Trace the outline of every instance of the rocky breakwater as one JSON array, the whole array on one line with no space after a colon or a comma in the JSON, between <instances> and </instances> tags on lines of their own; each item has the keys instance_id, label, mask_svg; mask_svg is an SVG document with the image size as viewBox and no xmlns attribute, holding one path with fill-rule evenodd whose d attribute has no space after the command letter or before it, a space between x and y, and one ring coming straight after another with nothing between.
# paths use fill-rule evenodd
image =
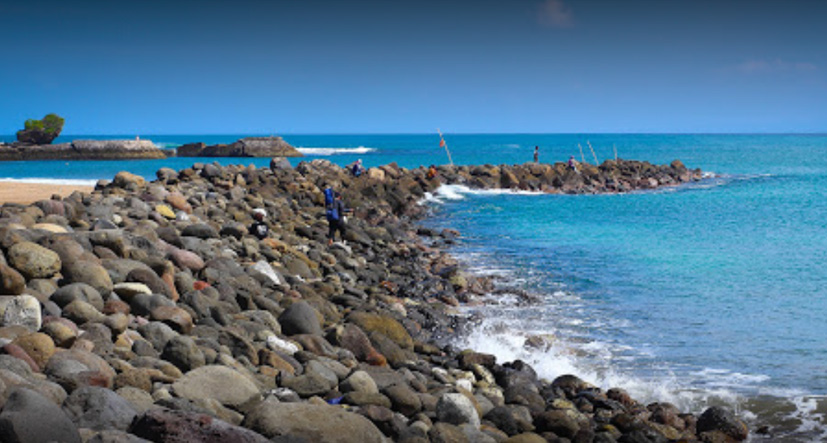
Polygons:
<instances>
[{"instance_id":1,"label":"rocky breakwater","mask_svg":"<svg viewBox=\"0 0 827 443\"><path fill-rule=\"evenodd\" d=\"M408 170L392 165L372 169L357 179L327 161L317 160L293 168L284 160L273 160L271 169L199 163L181 171L161 169L152 183L126 172L98 185L93 193L0 208L0 441L135 442L267 442L597 442L736 441L745 439L748 429L728 411L712 407L697 418L666 403L640 404L621 389L601 390L570 374L545 381L524 361L501 362L483 350L456 350L450 343L463 319L452 314L454 306L493 289L489 279L465 274L450 255L423 242L411 220L425 212L417 202L441 183L438 178L428 179L423 168ZM356 209L343 243L327 247L322 186L334 185ZM247 233L253 208L266 208L271 233L261 241ZM477 177L471 168L444 168L444 178ZM418 231L447 241L457 233Z\"/></svg>"},{"instance_id":2,"label":"rocky breakwater","mask_svg":"<svg viewBox=\"0 0 827 443\"><path fill-rule=\"evenodd\" d=\"M678 159L667 165L656 165L646 162L617 159L605 161L599 166L583 163L573 169L561 162L555 164L533 163L512 165L442 166L438 168L442 182L453 184L463 184L473 188L493 189L499 188L556 193L578 194L591 193L611 193L653 189L696 181L702 179L702 172L698 169L689 169Z\"/></svg>"},{"instance_id":3,"label":"rocky breakwater","mask_svg":"<svg viewBox=\"0 0 827 443\"><path fill-rule=\"evenodd\" d=\"M240 139L233 143L229 144L207 145L203 143L192 143L181 146L177 148L177 156L182 157L301 157L304 155L280 137L249 137Z\"/></svg>"},{"instance_id":4,"label":"rocky breakwater","mask_svg":"<svg viewBox=\"0 0 827 443\"><path fill-rule=\"evenodd\" d=\"M144 140L77 140L70 143L66 143L43 145L28 145L16 143L5 145L0 145L0 161L21 160L120 160L143 159L161 159L166 158L164 151L150 141Z\"/></svg>"}]
</instances>

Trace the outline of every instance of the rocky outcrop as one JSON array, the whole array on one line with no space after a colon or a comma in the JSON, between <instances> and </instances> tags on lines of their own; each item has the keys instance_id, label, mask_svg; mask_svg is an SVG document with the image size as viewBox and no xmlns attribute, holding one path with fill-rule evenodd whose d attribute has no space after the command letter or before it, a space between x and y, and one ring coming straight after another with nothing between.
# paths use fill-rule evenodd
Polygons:
<instances>
[{"instance_id":1,"label":"rocky outcrop","mask_svg":"<svg viewBox=\"0 0 827 443\"><path fill-rule=\"evenodd\" d=\"M124 172L89 194L76 193L64 199L0 207L0 262L6 296L0 297L0 385L0 434L4 441L324 441L688 441L733 441L746 437L746 429L732 416L716 409L697 418L665 403L642 406L619 388L604 391L572 375L544 381L526 362L500 362L492 355L453 348L451 340L467 320L452 314L457 303L477 301L494 289L491 277L464 274L453 257L438 247L458 235L455 231L432 232L411 222L425 213L418 201L444 183L562 192L614 192L680 183L700 175L679 165L660 166L624 161L583 168L580 174L549 165L441 167L439 177L428 179L425 168L407 169L390 164L357 178L326 160L316 160L289 167L260 168L199 163L180 171L160 170L154 182ZM332 183L357 210L348 223L347 244L327 245L322 186ZM271 235L261 240L247 233L253 207L266 209Z\"/></svg>"},{"instance_id":2,"label":"rocky outcrop","mask_svg":"<svg viewBox=\"0 0 827 443\"><path fill-rule=\"evenodd\" d=\"M34 145L46 145L51 144L54 139L58 137L62 130L64 123L64 119L56 114L48 114L41 120L30 119L25 122L25 128L17 132L16 136L18 141L23 144Z\"/></svg>"},{"instance_id":3,"label":"rocky outcrop","mask_svg":"<svg viewBox=\"0 0 827 443\"><path fill-rule=\"evenodd\" d=\"M207 145L203 143L192 143L180 146L177 150L177 156L182 157L302 157L303 155L280 137L247 137L230 144Z\"/></svg>"},{"instance_id":4,"label":"rocky outcrop","mask_svg":"<svg viewBox=\"0 0 827 443\"><path fill-rule=\"evenodd\" d=\"M29 145L15 144L0 146L0 161L29 160L120 160L143 159L161 159L166 158L165 152L150 141L142 140L77 140L70 143L65 143L49 145Z\"/></svg>"}]
</instances>

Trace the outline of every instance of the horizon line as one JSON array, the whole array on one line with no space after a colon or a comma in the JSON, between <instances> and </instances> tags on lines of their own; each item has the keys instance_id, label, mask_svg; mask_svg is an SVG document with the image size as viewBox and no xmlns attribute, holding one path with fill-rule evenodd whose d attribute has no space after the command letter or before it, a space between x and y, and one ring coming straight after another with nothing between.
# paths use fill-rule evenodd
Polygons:
<instances>
[{"instance_id":1,"label":"horizon line","mask_svg":"<svg viewBox=\"0 0 827 443\"><path fill-rule=\"evenodd\" d=\"M363 135L437 135L437 132L306 132L284 133L207 132L203 133L147 133L147 135L122 133L74 133L62 134L58 137L92 136L97 137L125 137L130 139L134 137L169 136L181 137L186 136L228 136L261 137L273 136L277 137L294 136L340 136ZM827 131L805 131L797 132L793 131L773 132L713 132L683 132L679 131L651 132L590 132L443 132L443 134L460 135L806 135L823 136L827 135ZM16 137L16 134L0 134L0 137Z\"/></svg>"}]
</instances>

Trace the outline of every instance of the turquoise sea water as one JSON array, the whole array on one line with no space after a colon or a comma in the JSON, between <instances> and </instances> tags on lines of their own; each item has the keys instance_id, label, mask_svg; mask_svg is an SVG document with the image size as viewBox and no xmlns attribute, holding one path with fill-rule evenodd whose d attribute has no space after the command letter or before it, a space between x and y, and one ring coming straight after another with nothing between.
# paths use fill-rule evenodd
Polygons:
<instances>
[{"instance_id":1,"label":"turquoise sea water","mask_svg":"<svg viewBox=\"0 0 827 443\"><path fill-rule=\"evenodd\" d=\"M530 161L535 144L539 146L541 162L565 161L570 154L580 158L579 142L587 161L594 162L586 140L590 141L599 161L613 156L662 163L680 158L687 166L718 174L698 184L653 192L595 196L528 195L469 191L460 187L446 188L431 200L433 215L428 225L460 229L464 238L453 250L472 270L506 277L502 282L540 296L541 304L525 306L506 296L499 296L495 307L464 308L469 313L481 312L486 319L465 342L506 359L521 358L531 361L546 378L573 371L604 387L620 385L648 401L670 401L696 411L714 402L736 406L746 418L772 424L774 441L812 441L824 437L827 385L827 135L446 135L456 164L509 164ZM326 158L343 165L360 157L368 167L395 161L404 167L448 163L435 135L297 135L284 138L314 158ZM206 159L177 159L118 162L0 162L0 178L100 179L125 169L151 178L160 166L182 168ZM231 142L240 136L142 136L168 146L194 141ZM547 335L551 346L541 350L527 350L521 345L529 334ZM268 159L220 159L219 163L268 164Z\"/></svg>"}]
</instances>

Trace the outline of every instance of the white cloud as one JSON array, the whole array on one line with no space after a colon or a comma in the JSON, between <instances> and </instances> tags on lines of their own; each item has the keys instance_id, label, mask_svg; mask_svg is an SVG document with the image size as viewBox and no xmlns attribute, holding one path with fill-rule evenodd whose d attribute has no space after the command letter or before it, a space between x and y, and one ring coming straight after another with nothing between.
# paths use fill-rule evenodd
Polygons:
<instances>
[{"instance_id":1,"label":"white cloud","mask_svg":"<svg viewBox=\"0 0 827 443\"><path fill-rule=\"evenodd\" d=\"M570 7L569 7L561 0L544 0L539 7L539 15L538 17L541 24L548 26L559 28L568 28L574 26L574 18Z\"/></svg>"},{"instance_id":2,"label":"white cloud","mask_svg":"<svg viewBox=\"0 0 827 443\"><path fill-rule=\"evenodd\" d=\"M762 74L767 73L790 72L809 73L818 71L819 67L813 63L807 62L791 62L779 59L769 60L758 59L760 60L749 60L734 66L734 70L746 74Z\"/></svg>"}]
</instances>

